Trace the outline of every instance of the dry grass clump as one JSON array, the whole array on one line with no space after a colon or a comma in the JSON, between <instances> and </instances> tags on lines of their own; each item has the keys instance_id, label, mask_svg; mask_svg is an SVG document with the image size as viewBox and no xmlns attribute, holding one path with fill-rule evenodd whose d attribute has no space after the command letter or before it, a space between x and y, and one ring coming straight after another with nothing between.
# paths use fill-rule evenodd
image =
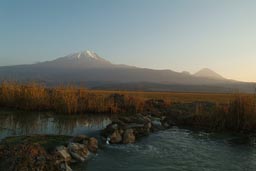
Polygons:
<instances>
[{"instance_id":1,"label":"dry grass clump","mask_svg":"<svg viewBox=\"0 0 256 171\"><path fill-rule=\"evenodd\" d=\"M88 90L84 88L81 88L69 86L64 86L52 88L47 88L43 85L35 83L21 84L14 82L3 82L0 86L0 107L13 108L25 110L51 110L58 113L76 114L79 113L119 113L136 112L140 112L143 110L145 98L141 97L137 97L125 95L121 95L116 93L98 93L92 90Z\"/></svg>"},{"instance_id":2,"label":"dry grass clump","mask_svg":"<svg viewBox=\"0 0 256 171\"><path fill-rule=\"evenodd\" d=\"M185 106L187 105L184 104L178 107L176 107L176 111L180 111L180 115L173 115L174 119L176 119L179 124L190 125L190 126L201 127L217 131L221 131L226 130L226 131L245 132L255 131L256 127L256 98L252 96L245 96L237 94L232 99L229 103L225 104L213 103L207 106L207 103L195 103L192 108L189 109L189 113Z\"/></svg>"},{"instance_id":3,"label":"dry grass clump","mask_svg":"<svg viewBox=\"0 0 256 171\"><path fill-rule=\"evenodd\" d=\"M51 103L53 109L58 112L71 114L72 113L77 113L78 111L78 91L76 88L72 87L59 87L57 88L56 88L49 90L49 94L48 95L51 100L50 99Z\"/></svg>"},{"instance_id":4,"label":"dry grass clump","mask_svg":"<svg viewBox=\"0 0 256 171\"><path fill-rule=\"evenodd\" d=\"M21 85L17 83L15 83L3 82L0 87L0 102L1 106L8 107L18 108L21 107L26 110L35 110L35 109L39 110L44 109L48 107L48 103L49 97L45 87L39 84L34 83L30 83L25 85Z\"/></svg>"},{"instance_id":5,"label":"dry grass clump","mask_svg":"<svg viewBox=\"0 0 256 171\"><path fill-rule=\"evenodd\" d=\"M229 103L228 107L224 108L220 108L220 110L223 114L222 118L223 118L222 128L224 125L226 129L233 130L238 130L236 131L242 130L247 131L252 130L256 128L256 101L255 97L251 96L249 97L245 97L240 95L236 95L234 99Z\"/></svg>"}]
</instances>

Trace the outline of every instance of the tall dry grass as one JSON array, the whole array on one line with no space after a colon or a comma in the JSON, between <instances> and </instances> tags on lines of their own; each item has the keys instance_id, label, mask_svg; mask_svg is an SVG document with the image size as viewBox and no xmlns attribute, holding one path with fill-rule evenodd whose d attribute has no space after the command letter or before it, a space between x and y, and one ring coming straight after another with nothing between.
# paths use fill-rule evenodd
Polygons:
<instances>
[{"instance_id":1,"label":"tall dry grass","mask_svg":"<svg viewBox=\"0 0 256 171\"><path fill-rule=\"evenodd\" d=\"M63 86L52 88L48 88L43 85L35 83L21 84L14 82L2 82L0 85L0 107L5 108L11 108L32 111L36 111L49 110L57 113L70 114L95 113L142 113L140 112L161 113L167 115L179 124L204 127L211 129L218 130L248 131L256 129L256 97L252 95L241 94L224 96L224 95L209 94L209 98L206 94L182 94L173 93L173 99L172 97L172 93L165 93L161 92L158 97L156 92L129 92L101 91L90 90L83 88L68 86ZM174 104L177 99L182 102ZM187 100L182 101L182 98L189 99L189 103ZM197 97L200 97L199 100L205 99L200 102ZM211 101L214 96L215 101ZM222 96L226 100L222 101ZM209 101L206 99L212 99Z\"/></svg>"},{"instance_id":2,"label":"tall dry grass","mask_svg":"<svg viewBox=\"0 0 256 171\"><path fill-rule=\"evenodd\" d=\"M34 83L30 83L25 85L21 85L17 83L15 83L3 82L0 87L0 105L6 107L11 107L18 108L20 107L26 110L32 110L36 109L39 110L44 109L48 107L48 103L49 97L47 91L44 86Z\"/></svg>"},{"instance_id":3,"label":"tall dry grass","mask_svg":"<svg viewBox=\"0 0 256 171\"><path fill-rule=\"evenodd\" d=\"M121 113L138 112L142 112L146 98L142 97L135 97L127 95L120 95L112 96L116 94L114 93L110 94L106 93L96 93L93 91L82 88L75 87L69 86L63 86L52 88L47 88L43 85L35 83L21 84L14 82L4 82L0 84L0 107L12 108L26 110L50 110L59 113L75 114L80 113Z\"/></svg>"},{"instance_id":4,"label":"tall dry grass","mask_svg":"<svg viewBox=\"0 0 256 171\"><path fill-rule=\"evenodd\" d=\"M224 129L240 131L248 131L256 129L256 101L255 97L251 96L250 97L246 97L239 95L235 95L235 99L231 101L228 106L224 107L223 106L219 108L218 115L215 117L219 117L219 121L221 124L221 128ZM221 119L222 117L222 121L220 121L220 117Z\"/></svg>"},{"instance_id":5,"label":"tall dry grass","mask_svg":"<svg viewBox=\"0 0 256 171\"><path fill-rule=\"evenodd\" d=\"M253 96L247 96L236 94L230 101L229 103L223 104L216 103L212 104L207 107L207 104L203 103L195 103L194 108L190 108L190 112L185 111L182 107L177 107L176 111L180 111L180 115L173 115L174 119L180 124L192 126L205 128L217 131L222 131L227 130L225 131L245 132L256 131L256 98Z\"/></svg>"}]
</instances>

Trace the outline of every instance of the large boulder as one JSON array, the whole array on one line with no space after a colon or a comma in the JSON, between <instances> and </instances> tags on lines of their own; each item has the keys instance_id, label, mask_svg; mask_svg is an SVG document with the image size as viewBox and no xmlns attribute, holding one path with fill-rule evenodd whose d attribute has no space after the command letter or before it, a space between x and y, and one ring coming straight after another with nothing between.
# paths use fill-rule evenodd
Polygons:
<instances>
[{"instance_id":1,"label":"large boulder","mask_svg":"<svg viewBox=\"0 0 256 171\"><path fill-rule=\"evenodd\" d=\"M87 158L89 156L89 152L87 148L88 147L82 144L76 143L69 143L68 148L68 150L73 159L78 160L76 161L84 162Z\"/></svg>"},{"instance_id":2,"label":"large boulder","mask_svg":"<svg viewBox=\"0 0 256 171\"><path fill-rule=\"evenodd\" d=\"M60 147L56 147L56 149L57 155L58 153L61 158L62 159L66 162L70 162L71 160L71 156L68 151L68 149L64 146L58 146Z\"/></svg>"},{"instance_id":3,"label":"large boulder","mask_svg":"<svg viewBox=\"0 0 256 171\"><path fill-rule=\"evenodd\" d=\"M168 129L174 126L176 124L172 121L173 120L167 117L164 117L161 119L161 123L162 127L165 127L163 128Z\"/></svg>"},{"instance_id":4,"label":"large boulder","mask_svg":"<svg viewBox=\"0 0 256 171\"><path fill-rule=\"evenodd\" d=\"M137 139L138 138L143 137L149 135L150 133L150 129L147 128L149 127L141 126L143 127L139 126L135 126L137 127L133 127L134 133Z\"/></svg>"},{"instance_id":5,"label":"large boulder","mask_svg":"<svg viewBox=\"0 0 256 171\"><path fill-rule=\"evenodd\" d=\"M122 138L123 130L117 129L115 130L114 131L110 136L109 139L110 137L110 143L115 144L121 143L122 142Z\"/></svg>"},{"instance_id":6,"label":"large boulder","mask_svg":"<svg viewBox=\"0 0 256 171\"><path fill-rule=\"evenodd\" d=\"M149 134L152 130L152 122L150 116L146 116L141 114L135 114L137 115L127 116L123 116L113 120L113 122L107 126L104 130L102 130L101 134L104 138L104 141L109 142L113 144L123 143L127 144L130 143L134 143L137 138L145 136Z\"/></svg>"},{"instance_id":7,"label":"large boulder","mask_svg":"<svg viewBox=\"0 0 256 171\"><path fill-rule=\"evenodd\" d=\"M123 124L125 123L120 123L122 122L117 119L116 118L113 122L112 120L112 123L106 126L106 128L101 131L102 138L103 136L105 139L110 138L110 137L115 131L124 126Z\"/></svg>"},{"instance_id":8,"label":"large boulder","mask_svg":"<svg viewBox=\"0 0 256 171\"><path fill-rule=\"evenodd\" d=\"M122 122L123 123L124 123L123 125L134 123L139 124L144 124L146 121L147 123L149 118L144 116L141 114L134 114L136 115L128 116L119 117L118 120Z\"/></svg>"},{"instance_id":9,"label":"large boulder","mask_svg":"<svg viewBox=\"0 0 256 171\"><path fill-rule=\"evenodd\" d=\"M62 162L60 165L60 171L72 171L72 170L68 164L66 163L68 162Z\"/></svg>"},{"instance_id":10,"label":"large boulder","mask_svg":"<svg viewBox=\"0 0 256 171\"><path fill-rule=\"evenodd\" d=\"M136 138L134 134L134 133L133 129L127 129L124 131L123 138L123 143L126 144L134 143Z\"/></svg>"},{"instance_id":11,"label":"large boulder","mask_svg":"<svg viewBox=\"0 0 256 171\"><path fill-rule=\"evenodd\" d=\"M162 124L161 119L161 118L156 117L152 117L152 123L151 121L152 126L151 131L154 132L158 131L163 130L165 129Z\"/></svg>"},{"instance_id":12,"label":"large boulder","mask_svg":"<svg viewBox=\"0 0 256 171\"><path fill-rule=\"evenodd\" d=\"M96 153L98 149L98 140L96 138L92 137L90 138L89 138L87 146L89 150L90 151L94 153Z\"/></svg>"}]
</instances>

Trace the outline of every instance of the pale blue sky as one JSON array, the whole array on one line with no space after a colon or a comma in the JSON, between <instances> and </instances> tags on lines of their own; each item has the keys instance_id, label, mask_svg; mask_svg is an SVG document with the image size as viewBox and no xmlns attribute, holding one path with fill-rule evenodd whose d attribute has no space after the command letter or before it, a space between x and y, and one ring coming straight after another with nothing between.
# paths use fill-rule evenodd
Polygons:
<instances>
[{"instance_id":1,"label":"pale blue sky","mask_svg":"<svg viewBox=\"0 0 256 171\"><path fill-rule=\"evenodd\" d=\"M205 67L210 68L229 78L248 81L256 81L256 1L252 0L140 0L57 0L0 0L0 66L7 65L21 64L49 60L75 52L90 49L114 63L121 63L143 67L161 69L169 69L177 71L185 70L193 72Z\"/></svg>"}]
</instances>

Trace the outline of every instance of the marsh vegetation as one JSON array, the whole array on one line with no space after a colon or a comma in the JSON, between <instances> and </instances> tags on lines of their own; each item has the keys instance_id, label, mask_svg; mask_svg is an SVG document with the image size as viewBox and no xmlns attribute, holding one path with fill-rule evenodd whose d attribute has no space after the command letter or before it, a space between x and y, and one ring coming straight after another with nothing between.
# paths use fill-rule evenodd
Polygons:
<instances>
[{"instance_id":1,"label":"marsh vegetation","mask_svg":"<svg viewBox=\"0 0 256 171\"><path fill-rule=\"evenodd\" d=\"M132 115L137 113L150 114L162 117L164 116L177 125L181 125L205 128L217 131L225 130L250 132L255 130L256 126L256 99L254 95L250 94L222 94L200 93L182 93L160 92L146 92L112 91L90 90L85 88L70 86L62 86L50 88L40 84L35 83L21 84L14 82L3 82L0 86L0 108L15 109L27 111L51 111L55 113L68 114L81 114L94 113L119 114Z\"/></svg>"}]
</instances>

